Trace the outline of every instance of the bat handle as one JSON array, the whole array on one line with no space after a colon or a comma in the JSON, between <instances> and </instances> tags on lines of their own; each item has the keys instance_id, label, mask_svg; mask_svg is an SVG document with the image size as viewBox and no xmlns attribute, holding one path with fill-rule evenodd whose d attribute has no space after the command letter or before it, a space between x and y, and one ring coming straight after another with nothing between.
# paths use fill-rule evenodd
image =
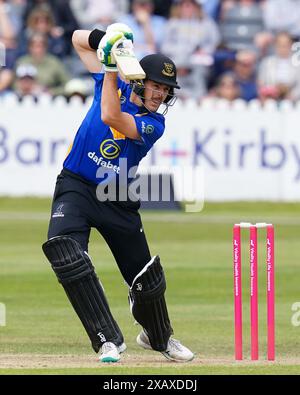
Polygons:
<instances>
[{"instance_id":1,"label":"bat handle","mask_svg":"<svg viewBox=\"0 0 300 395\"><path fill-rule=\"evenodd\" d=\"M122 38L118 40L114 43L114 44L112 48L112 51L117 48L133 48L133 45L131 40L130 39L126 39Z\"/></svg>"},{"instance_id":2,"label":"bat handle","mask_svg":"<svg viewBox=\"0 0 300 395\"><path fill-rule=\"evenodd\" d=\"M123 48L128 50L128 52L132 53L133 51L133 45L131 40L129 39L120 38L120 39L115 42L111 50L112 61L117 64L118 64L117 60L115 59L114 52L116 49Z\"/></svg>"}]
</instances>

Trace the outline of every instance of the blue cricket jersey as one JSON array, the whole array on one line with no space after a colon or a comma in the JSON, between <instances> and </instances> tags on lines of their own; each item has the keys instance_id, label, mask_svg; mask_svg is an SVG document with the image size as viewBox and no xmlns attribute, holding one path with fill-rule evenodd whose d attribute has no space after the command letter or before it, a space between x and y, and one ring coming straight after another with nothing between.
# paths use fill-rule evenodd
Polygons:
<instances>
[{"instance_id":1,"label":"blue cricket jersey","mask_svg":"<svg viewBox=\"0 0 300 395\"><path fill-rule=\"evenodd\" d=\"M128 171L134 167L137 167L142 158L146 155L153 145L163 134L165 127L165 120L163 115L155 113L148 112L130 101L130 96L132 91L130 86L118 78L118 91L122 112L126 112L133 115L137 128L142 140L132 140L116 130L103 123L101 119L101 99L104 73L94 73L92 75L95 81L95 91L93 103L77 132L75 139L64 162L63 167L95 184L106 182L114 176L119 183L120 173L124 174L121 168L127 166L127 178L126 182L130 183L134 176L133 173L128 175ZM102 173L106 173L104 178Z\"/></svg>"}]
</instances>

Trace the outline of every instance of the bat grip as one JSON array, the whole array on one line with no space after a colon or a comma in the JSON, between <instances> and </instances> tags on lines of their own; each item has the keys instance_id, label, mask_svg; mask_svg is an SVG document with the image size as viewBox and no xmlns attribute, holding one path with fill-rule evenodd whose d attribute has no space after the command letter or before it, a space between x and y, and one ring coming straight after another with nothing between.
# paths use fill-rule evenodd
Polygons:
<instances>
[{"instance_id":1,"label":"bat grip","mask_svg":"<svg viewBox=\"0 0 300 395\"><path fill-rule=\"evenodd\" d=\"M111 50L112 61L113 63L117 63L115 58L114 56L114 52L117 48L121 48L121 47L125 48L125 47L129 49L129 48L132 49L133 47L132 41L129 39L120 38L120 39L115 42ZM121 45L122 43L122 47Z\"/></svg>"},{"instance_id":2,"label":"bat grip","mask_svg":"<svg viewBox=\"0 0 300 395\"><path fill-rule=\"evenodd\" d=\"M123 44L122 47L127 48L133 48L132 40L128 39L121 38L115 42L112 48L112 52L117 48L121 45L119 44Z\"/></svg>"}]
</instances>

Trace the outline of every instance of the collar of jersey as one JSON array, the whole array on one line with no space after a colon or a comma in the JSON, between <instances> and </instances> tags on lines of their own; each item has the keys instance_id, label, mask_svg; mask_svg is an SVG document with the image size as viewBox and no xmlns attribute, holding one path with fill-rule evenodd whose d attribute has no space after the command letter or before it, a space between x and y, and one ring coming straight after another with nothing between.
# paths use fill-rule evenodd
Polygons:
<instances>
[{"instance_id":1,"label":"collar of jersey","mask_svg":"<svg viewBox=\"0 0 300 395\"><path fill-rule=\"evenodd\" d=\"M129 104L131 107L134 113L134 115L136 115L140 116L149 114L149 111L143 106L139 106L131 101L130 100L129 98Z\"/></svg>"}]
</instances>

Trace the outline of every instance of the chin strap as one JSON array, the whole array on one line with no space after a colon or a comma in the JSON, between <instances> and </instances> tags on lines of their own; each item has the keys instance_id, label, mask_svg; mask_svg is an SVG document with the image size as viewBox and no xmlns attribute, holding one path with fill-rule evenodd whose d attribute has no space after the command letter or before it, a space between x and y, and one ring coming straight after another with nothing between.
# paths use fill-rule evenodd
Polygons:
<instances>
[{"instance_id":1,"label":"chin strap","mask_svg":"<svg viewBox=\"0 0 300 395\"><path fill-rule=\"evenodd\" d=\"M144 92L145 88L144 84L142 80L133 80L131 81L130 82L130 86L133 92L144 102Z\"/></svg>"}]
</instances>

